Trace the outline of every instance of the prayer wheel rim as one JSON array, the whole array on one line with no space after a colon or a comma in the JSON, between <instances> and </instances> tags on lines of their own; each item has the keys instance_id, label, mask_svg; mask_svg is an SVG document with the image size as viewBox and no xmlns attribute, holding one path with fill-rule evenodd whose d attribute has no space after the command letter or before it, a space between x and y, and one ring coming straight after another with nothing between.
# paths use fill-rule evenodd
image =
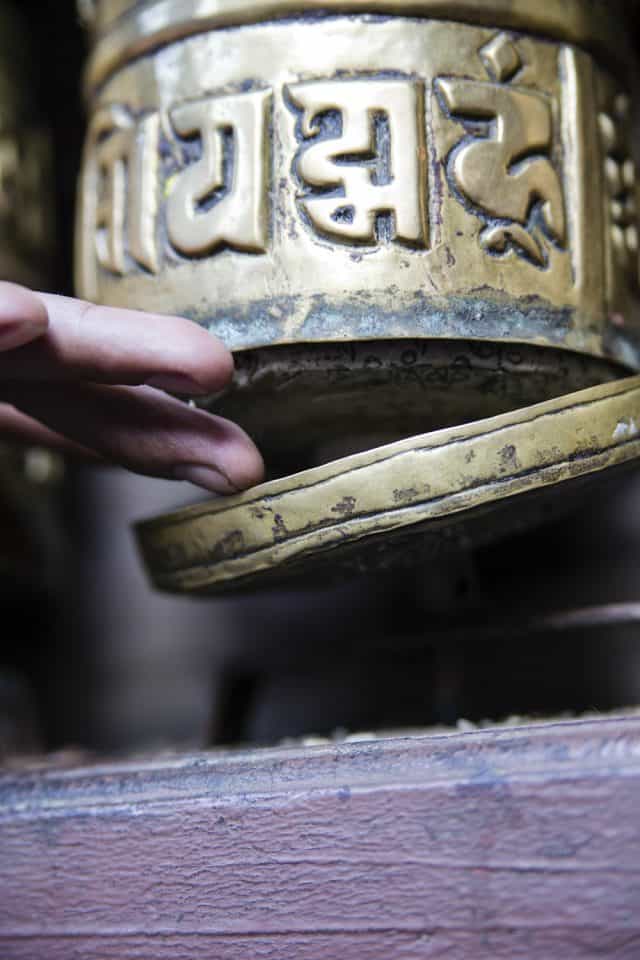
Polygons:
<instances>
[{"instance_id":1,"label":"prayer wheel rim","mask_svg":"<svg viewBox=\"0 0 640 960\"><path fill-rule=\"evenodd\" d=\"M230 498L219 498L138 524L138 542L151 579L157 588L176 593L217 593L287 581L290 577L330 563L335 575L397 563L396 553L410 555L416 534L430 537L436 560L447 539L454 541L462 525L462 541L473 542L477 521L504 528L501 512L512 510L507 529L531 497L540 497L546 510L561 496L572 500L576 484L591 483L613 469L636 463L640 454L640 376L593 388L493 418L408 439L271 482ZM362 561L362 547L370 556Z\"/></svg>"},{"instance_id":2,"label":"prayer wheel rim","mask_svg":"<svg viewBox=\"0 0 640 960\"><path fill-rule=\"evenodd\" d=\"M633 70L633 50L628 31L620 30L620 18L632 21L636 3L615 2L604 5L596 0L547 0L542 6L525 0L374 0L142 0L80 0L80 10L93 36L94 44L85 75L85 89L88 96L116 70L130 60L181 39L214 29L252 24L299 15L374 15L446 20L527 32L582 47L600 57L614 72L627 74Z\"/></svg>"}]
</instances>

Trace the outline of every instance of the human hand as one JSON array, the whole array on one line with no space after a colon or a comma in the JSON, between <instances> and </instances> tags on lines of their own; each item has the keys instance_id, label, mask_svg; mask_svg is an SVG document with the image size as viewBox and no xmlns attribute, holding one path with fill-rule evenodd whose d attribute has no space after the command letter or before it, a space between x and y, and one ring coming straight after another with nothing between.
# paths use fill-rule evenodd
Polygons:
<instances>
[{"instance_id":1,"label":"human hand","mask_svg":"<svg viewBox=\"0 0 640 960\"><path fill-rule=\"evenodd\" d=\"M230 381L233 371L233 358L221 342L188 320L115 308L100 307L66 297L38 293L0 281L0 437L84 454L146 475L186 480L217 493L232 493L261 481L264 467L257 448L241 428L227 420L193 408L163 391L168 390L191 396L218 392Z\"/></svg>"}]
</instances>

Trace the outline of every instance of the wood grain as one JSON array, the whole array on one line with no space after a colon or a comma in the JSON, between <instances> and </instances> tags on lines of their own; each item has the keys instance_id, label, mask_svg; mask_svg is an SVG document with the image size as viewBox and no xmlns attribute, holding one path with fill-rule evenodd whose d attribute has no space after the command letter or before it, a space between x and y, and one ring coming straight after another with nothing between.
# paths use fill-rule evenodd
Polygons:
<instances>
[{"instance_id":1,"label":"wood grain","mask_svg":"<svg viewBox=\"0 0 640 960\"><path fill-rule=\"evenodd\" d=\"M216 754L79 768L49 767L5 773L0 777L0 956L4 959L140 958L218 960L291 957L306 960L389 958L477 958L541 960L640 956L640 719L626 718L331 745Z\"/></svg>"}]
</instances>

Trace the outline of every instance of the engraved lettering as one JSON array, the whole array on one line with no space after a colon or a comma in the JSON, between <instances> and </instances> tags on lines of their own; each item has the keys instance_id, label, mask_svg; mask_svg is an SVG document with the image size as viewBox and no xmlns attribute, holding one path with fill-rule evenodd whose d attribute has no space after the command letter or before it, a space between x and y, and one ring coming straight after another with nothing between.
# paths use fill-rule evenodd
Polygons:
<instances>
[{"instance_id":1,"label":"engraved lettering","mask_svg":"<svg viewBox=\"0 0 640 960\"><path fill-rule=\"evenodd\" d=\"M479 237L482 245L490 253L497 255L512 253L540 267L548 264L547 241L561 247L565 244L566 226L561 182L550 158L553 132L551 107L548 96L533 89L508 85L516 76L522 65L516 46L506 34L500 34L481 49L480 55L491 82L478 81L453 77L441 77L436 80L436 91L443 113L464 124L468 132L448 156L447 169L450 186L455 196L486 223Z\"/></svg>"},{"instance_id":2,"label":"engraved lettering","mask_svg":"<svg viewBox=\"0 0 640 960\"><path fill-rule=\"evenodd\" d=\"M138 264L153 273L158 272L158 258L155 231L158 203L159 118L157 114L149 114L136 122L129 112L122 107L112 106L98 112L91 127L90 135L95 146L96 185L97 199L95 219L95 244L98 261L106 270L121 276L128 272L127 255Z\"/></svg>"},{"instance_id":3,"label":"engraved lettering","mask_svg":"<svg viewBox=\"0 0 640 960\"><path fill-rule=\"evenodd\" d=\"M170 114L172 125L181 138L200 138L202 156L178 175L167 201L167 229L170 242L181 253L188 256L204 256L224 245L243 251L265 253L268 240L267 129L271 95L267 90L238 95L210 98L183 104L174 108Z\"/></svg>"},{"instance_id":4,"label":"engraved lettering","mask_svg":"<svg viewBox=\"0 0 640 960\"><path fill-rule=\"evenodd\" d=\"M407 244L424 247L428 241L427 208L427 175L423 87L410 80L382 79L319 81L293 85L287 90L290 103L301 111L299 127L301 145L294 168L305 190L298 198L299 207L318 234L346 243L369 244L393 239Z\"/></svg>"}]
</instances>

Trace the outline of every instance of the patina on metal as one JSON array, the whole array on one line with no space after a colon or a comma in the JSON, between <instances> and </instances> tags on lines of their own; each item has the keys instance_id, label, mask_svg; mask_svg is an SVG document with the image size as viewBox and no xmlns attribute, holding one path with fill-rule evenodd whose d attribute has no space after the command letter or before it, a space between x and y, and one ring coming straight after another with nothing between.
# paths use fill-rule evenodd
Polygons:
<instances>
[{"instance_id":1,"label":"patina on metal","mask_svg":"<svg viewBox=\"0 0 640 960\"><path fill-rule=\"evenodd\" d=\"M629 145L631 56L621 25L630 12L629 4L496 2L346 0L342 2L191 0L97 0L91 6L93 48L85 79L92 110L80 184L77 259L78 292L92 300L188 315L222 338L236 353L237 376L230 392L207 402L254 434L277 475L410 436L496 415L610 381L640 368L636 178ZM541 462L556 443L551 433L540 447ZM376 454L361 476L366 487ZM220 539L211 529L206 538L209 548Z\"/></svg>"},{"instance_id":2,"label":"patina on metal","mask_svg":"<svg viewBox=\"0 0 640 960\"><path fill-rule=\"evenodd\" d=\"M309 560L358 566L360 556L377 551L382 539L386 554L399 539L398 553L405 553L411 535L435 535L435 550L439 549L444 524L446 536L455 536L454 524L474 521L491 507L544 490L572 495L569 483L636 460L640 454L640 377L632 377L486 420L405 440L333 462L293 476L271 482L239 496L211 501L140 525L138 531L143 554L157 586L168 590L213 592L232 586L245 586L298 571ZM489 523L497 528L500 524L490 514Z\"/></svg>"}]
</instances>

